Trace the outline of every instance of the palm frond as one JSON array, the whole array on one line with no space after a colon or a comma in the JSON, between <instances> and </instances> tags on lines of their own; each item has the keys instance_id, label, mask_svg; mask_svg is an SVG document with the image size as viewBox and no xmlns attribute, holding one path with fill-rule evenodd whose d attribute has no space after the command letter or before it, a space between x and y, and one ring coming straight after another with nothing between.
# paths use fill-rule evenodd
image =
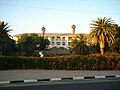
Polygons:
<instances>
[{"instance_id":1,"label":"palm frond","mask_svg":"<svg viewBox=\"0 0 120 90\"><path fill-rule=\"evenodd\" d=\"M106 19L108 18L105 17L101 18L102 17L98 18L96 19L98 20L91 21L93 22L89 25L91 25L90 29L91 27L90 36L91 36L97 39L99 43L100 41L107 42L109 44L113 42L114 40L115 28L113 19L112 21L111 18Z\"/></svg>"}]
</instances>

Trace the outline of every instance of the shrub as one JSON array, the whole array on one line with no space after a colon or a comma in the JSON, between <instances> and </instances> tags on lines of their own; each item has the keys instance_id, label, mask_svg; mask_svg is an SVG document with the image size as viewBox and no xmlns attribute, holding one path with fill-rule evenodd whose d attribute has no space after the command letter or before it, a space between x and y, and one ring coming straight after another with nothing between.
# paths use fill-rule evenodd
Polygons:
<instances>
[{"instance_id":1,"label":"shrub","mask_svg":"<svg viewBox=\"0 0 120 90\"><path fill-rule=\"evenodd\" d=\"M113 57L109 56L93 55L88 55L84 56L78 55L74 55L72 56L68 56L52 57L18 57L2 56L0 58L0 70L17 69L36 69L53 70L119 70L120 68L120 56Z\"/></svg>"}]
</instances>

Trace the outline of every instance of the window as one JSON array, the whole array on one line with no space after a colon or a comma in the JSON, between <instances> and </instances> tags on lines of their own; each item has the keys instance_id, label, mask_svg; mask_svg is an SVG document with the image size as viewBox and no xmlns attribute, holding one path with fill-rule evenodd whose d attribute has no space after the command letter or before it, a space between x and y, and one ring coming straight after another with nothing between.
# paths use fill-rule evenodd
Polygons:
<instances>
[{"instance_id":1,"label":"window","mask_svg":"<svg viewBox=\"0 0 120 90\"><path fill-rule=\"evenodd\" d=\"M72 37L68 37L69 42L71 39L72 41Z\"/></svg>"},{"instance_id":2,"label":"window","mask_svg":"<svg viewBox=\"0 0 120 90\"><path fill-rule=\"evenodd\" d=\"M65 41L65 37L63 37L63 41Z\"/></svg>"},{"instance_id":3,"label":"window","mask_svg":"<svg viewBox=\"0 0 120 90\"><path fill-rule=\"evenodd\" d=\"M56 43L52 42L52 46L53 45Z\"/></svg>"},{"instance_id":4,"label":"window","mask_svg":"<svg viewBox=\"0 0 120 90\"><path fill-rule=\"evenodd\" d=\"M60 37L57 37L57 41L60 41Z\"/></svg>"},{"instance_id":5,"label":"window","mask_svg":"<svg viewBox=\"0 0 120 90\"><path fill-rule=\"evenodd\" d=\"M62 45L65 46L65 42L62 42Z\"/></svg>"},{"instance_id":6,"label":"window","mask_svg":"<svg viewBox=\"0 0 120 90\"><path fill-rule=\"evenodd\" d=\"M68 46L71 46L71 42L68 42Z\"/></svg>"},{"instance_id":7,"label":"window","mask_svg":"<svg viewBox=\"0 0 120 90\"><path fill-rule=\"evenodd\" d=\"M57 45L60 45L60 42L57 42Z\"/></svg>"},{"instance_id":8,"label":"window","mask_svg":"<svg viewBox=\"0 0 120 90\"><path fill-rule=\"evenodd\" d=\"M52 41L54 41L54 38L56 37L52 37Z\"/></svg>"}]
</instances>

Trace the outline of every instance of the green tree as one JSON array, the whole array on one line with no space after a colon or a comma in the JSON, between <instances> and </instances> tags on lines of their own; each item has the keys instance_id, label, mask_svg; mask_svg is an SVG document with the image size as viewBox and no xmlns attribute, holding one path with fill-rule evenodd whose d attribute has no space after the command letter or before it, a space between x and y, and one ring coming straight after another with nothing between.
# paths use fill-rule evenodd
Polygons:
<instances>
[{"instance_id":1,"label":"green tree","mask_svg":"<svg viewBox=\"0 0 120 90\"><path fill-rule=\"evenodd\" d=\"M38 37L39 37L38 34L32 33L33 34L29 34L31 35L29 36L33 38L35 43L37 44L38 40L39 40Z\"/></svg>"},{"instance_id":2,"label":"green tree","mask_svg":"<svg viewBox=\"0 0 120 90\"><path fill-rule=\"evenodd\" d=\"M11 39L8 41L8 43L6 49L6 55L7 55L11 56L12 54L12 56L15 55L16 55L17 49L16 48L16 44L15 40Z\"/></svg>"},{"instance_id":3,"label":"green tree","mask_svg":"<svg viewBox=\"0 0 120 90\"><path fill-rule=\"evenodd\" d=\"M38 45L40 47L38 47L40 51L45 49L46 46L50 44L48 43L50 43L48 39L44 39L44 38L40 36L39 38Z\"/></svg>"},{"instance_id":4,"label":"green tree","mask_svg":"<svg viewBox=\"0 0 120 90\"><path fill-rule=\"evenodd\" d=\"M113 52L120 53L120 25L119 27L116 23L115 26L116 26L115 35L115 39L111 47L111 49Z\"/></svg>"},{"instance_id":5,"label":"green tree","mask_svg":"<svg viewBox=\"0 0 120 90\"><path fill-rule=\"evenodd\" d=\"M27 34L25 34L21 35L21 36L18 40L18 47L20 51L21 52L19 53L24 52L26 56L29 56L33 54L35 49L35 42L32 37Z\"/></svg>"},{"instance_id":6,"label":"green tree","mask_svg":"<svg viewBox=\"0 0 120 90\"><path fill-rule=\"evenodd\" d=\"M35 50L40 51L45 49L46 45L49 45L49 40L47 39L42 39L44 38L40 36L40 37L36 34L32 33L34 34L28 34L30 35L26 34L21 35L19 39L18 40L17 48L19 49L20 53L20 54L24 53L27 55L25 56L29 56L33 55L33 52L34 54Z\"/></svg>"},{"instance_id":7,"label":"green tree","mask_svg":"<svg viewBox=\"0 0 120 90\"><path fill-rule=\"evenodd\" d=\"M88 46L86 45L87 41L87 38L82 34L81 34L77 36L72 40L72 44L73 50L76 54L85 55L89 53Z\"/></svg>"},{"instance_id":8,"label":"green tree","mask_svg":"<svg viewBox=\"0 0 120 90\"><path fill-rule=\"evenodd\" d=\"M109 46L110 46L110 45L114 40L115 27L114 24L113 19L112 21L110 17L108 20L105 16L104 18L97 18L97 20L93 21L92 25L91 23L92 27L91 25L91 30L90 35L95 38L96 38L100 46L100 51L102 56L104 53L105 43L107 42Z\"/></svg>"},{"instance_id":9,"label":"green tree","mask_svg":"<svg viewBox=\"0 0 120 90\"><path fill-rule=\"evenodd\" d=\"M91 44L87 47L89 47L89 51L91 54L100 53L99 49L100 50L99 44L97 43L93 44Z\"/></svg>"},{"instance_id":10,"label":"green tree","mask_svg":"<svg viewBox=\"0 0 120 90\"><path fill-rule=\"evenodd\" d=\"M120 38L116 38L114 42L111 47L111 49L113 52L120 53Z\"/></svg>"},{"instance_id":11,"label":"green tree","mask_svg":"<svg viewBox=\"0 0 120 90\"><path fill-rule=\"evenodd\" d=\"M39 38L38 34L33 33L29 35L31 36L29 37L32 37L34 43L36 48L34 49L38 50L39 46L39 42L40 38L39 40L40 36Z\"/></svg>"},{"instance_id":12,"label":"green tree","mask_svg":"<svg viewBox=\"0 0 120 90\"><path fill-rule=\"evenodd\" d=\"M30 35L33 39L34 43L35 41L36 47L38 50L44 50L47 45L49 45L50 41L49 43L49 40L44 38L45 37L37 36L39 35L32 33L34 34L30 34Z\"/></svg>"},{"instance_id":13,"label":"green tree","mask_svg":"<svg viewBox=\"0 0 120 90\"><path fill-rule=\"evenodd\" d=\"M115 32L115 38L120 38L120 26L116 24L115 25L115 30L116 34Z\"/></svg>"},{"instance_id":14,"label":"green tree","mask_svg":"<svg viewBox=\"0 0 120 90\"><path fill-rule=\"evenodd\" d=\"M11 27L7 25L9 24L4 22L5 21L0 21L0 47L2 54L2 55L6 55L7 53L8 46L12 40L11 37L11 35L9 35L9 32L12 30L8 28Z\"/></svg>"}]
</instances>

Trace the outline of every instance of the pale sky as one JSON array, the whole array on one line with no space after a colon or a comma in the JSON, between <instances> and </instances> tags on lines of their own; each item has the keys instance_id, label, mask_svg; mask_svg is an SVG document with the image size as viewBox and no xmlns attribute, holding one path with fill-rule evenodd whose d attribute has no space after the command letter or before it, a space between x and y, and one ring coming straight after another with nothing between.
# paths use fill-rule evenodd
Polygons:
<instances>
[{"instance_id":1,"label":"pale sky","mask_svg":"<svg viewBox=\"0 0 120 90\"><path fill-rule=\"evenodd\" d=\"M10 29L14 29L13 30L10 34L12 35L26 33L41 33L41 28L44 26L46 29L46 33L70 33L72 32L71 25L74 24L76 25L76 33L89 33L90 31L90 23L92 23L92 20L96 20L99 17L103 17L112 18L112 21L113 19L115 23L120 25L120 0L0 0L0 21L4 21L9 23L10 27Z\"/></svg>"}]
</instances>

